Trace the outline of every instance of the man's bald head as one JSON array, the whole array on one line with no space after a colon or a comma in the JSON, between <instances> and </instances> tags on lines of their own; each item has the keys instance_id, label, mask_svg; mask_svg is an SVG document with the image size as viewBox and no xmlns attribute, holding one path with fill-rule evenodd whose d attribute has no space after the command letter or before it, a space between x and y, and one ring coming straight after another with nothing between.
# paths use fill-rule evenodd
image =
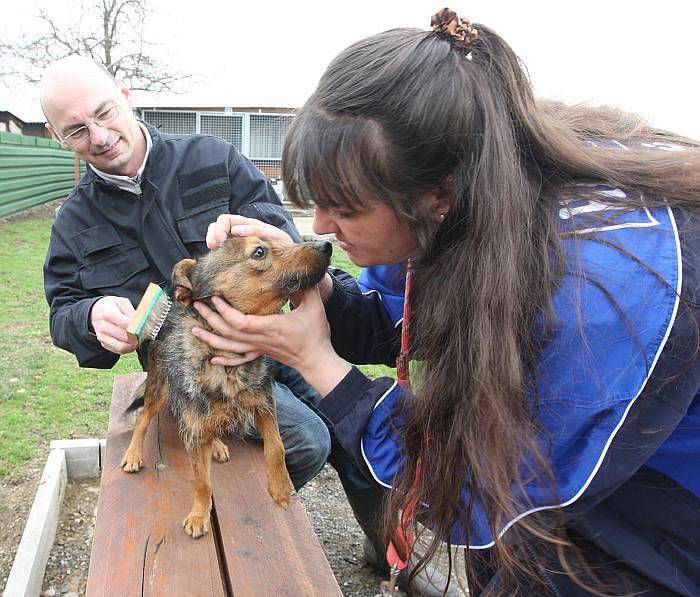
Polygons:
<instances>
[{"instance_id":1,"label":"man's bald head","mask_svg":"<svg viewBox=\"0 0 700 597\"><path fill-rule=\"evenodd\" d=\"M113 88L119 84L107 68L91 59L80 55L70 55L51 64L46 70L40 86L40 100L42 109L48 121L51 122L51 112L55 112L55 103L65 96L65 88L94 90L106 87Z\"/></svg>"}]
</instances>

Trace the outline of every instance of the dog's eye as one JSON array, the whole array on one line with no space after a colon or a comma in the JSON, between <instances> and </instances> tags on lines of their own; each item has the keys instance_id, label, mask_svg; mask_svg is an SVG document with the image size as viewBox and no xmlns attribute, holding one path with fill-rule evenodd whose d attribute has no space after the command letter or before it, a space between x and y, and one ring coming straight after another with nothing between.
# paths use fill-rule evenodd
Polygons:
<instances>
[{"instance_id":1,"label":"dog's eye","mask_svg":"<svg viewBox=\"0 0 700 597\"><path fill-rule=\"evenodd\" d=\"M253 252L251 255L252 260L253 259L264 259L267 253L266 249L262 246L258 246Z\"/></svg>"}]
</instances>

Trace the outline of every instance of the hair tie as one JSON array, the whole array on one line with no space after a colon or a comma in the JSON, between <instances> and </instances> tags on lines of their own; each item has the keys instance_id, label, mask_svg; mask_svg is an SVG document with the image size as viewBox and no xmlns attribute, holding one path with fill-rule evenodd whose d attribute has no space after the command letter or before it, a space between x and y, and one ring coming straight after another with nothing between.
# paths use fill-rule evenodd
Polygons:
<instances>
[{"instance_id":1,"label":"hair tie","mask_svg":"<svg viewBox=\"0 0 700 597\"><path fill-rule=\"evenodd\" d=\"M448 8L444 8L431 17L431 27L436 34L450 42L453 47L464 49L469 49L474 47L478 39L478 30L472 26L468 19L458 17L456 12Z\"/></svg>"}]
</instances>

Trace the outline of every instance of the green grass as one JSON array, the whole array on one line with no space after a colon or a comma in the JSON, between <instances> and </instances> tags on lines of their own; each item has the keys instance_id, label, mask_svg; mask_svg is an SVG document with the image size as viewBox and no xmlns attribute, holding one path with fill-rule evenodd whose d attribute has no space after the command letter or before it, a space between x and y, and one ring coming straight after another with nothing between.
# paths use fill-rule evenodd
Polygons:
<instances>
[{"instance_id":1,"label":"green grass","mask_svg":"<svg viewBox=\"0 0 700 597\"><path fill-rule=\"evenodd\" d=\"M100 437L106 436L112 382L115 375L141 370L134 354L122 357L113 370L81 369L72 355L52 345L48 328L48 308L43 293L42 268L49 237L51 221L44 219L0 223L0 347L0 430L0 477L6 476L26 462L40 455L53 439ZM358 274L358 268L336 249L335 264L348 272ZM381 366L362 366L362 370L369 376L393 375L392 370Z\"/></svg>"},{"instance_id":2,"label":"green grass","mask_svg":"<svg viewBox=\"0 0 700 597\"><path fill-rule=\"evenodd\" d=\"M113 371L80 369L72 355L53 346L48 331L48 308L43 294L42 267L48 242L51 222L47 220L28 220L4 224L0 228L0 311L0 390L0 476L6 475L25 462L35 457L52 439L103 437L106 433L112 381L115 374L139 370L138 362L134 355L122 358Z\"/></svg>"}]
</instances>

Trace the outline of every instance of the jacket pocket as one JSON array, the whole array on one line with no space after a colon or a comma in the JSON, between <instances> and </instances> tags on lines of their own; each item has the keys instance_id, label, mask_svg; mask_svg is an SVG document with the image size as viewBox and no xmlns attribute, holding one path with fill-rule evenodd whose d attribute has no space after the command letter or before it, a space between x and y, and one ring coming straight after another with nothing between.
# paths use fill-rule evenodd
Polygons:
<instances>
[{"instance_id":1,"label":"jacket pocket","mask_svg":"<svg viewBox=\"0 0 700 597\"><path fill-rule=\"evenodd\" d=\"M136 246L129 248L120 248L119 252L111 254L101 260L94 260L98 253L97 249L90 254L92 258L80 269L80 276L84 288L90 290L120 286L132 277L149 267L149 263L140 247Z\"/></svg>"},{"instance_id":2,"label":"jacket pocket","mask_svg":"<svg viewBox=\"0 0 700 597\"><path fill-rule=\"evenodd\" d=\"M202 206L197 210L189 211L175 221L183 244L205 242L207 230L209 225L216 220L218 216L229 212L229 200L227 196L225 199L220 198L215 201Z\"/></svg>"},{"instance_id":3,"label":"jacket pocket","mask_svg":"<svg viewBox=\"0 0 700 597\"><path fill-rule=\"evenodd\" d=\"M122 245L122 241L116 230L110 226L93 226L78 233L75 238L78 249L82 257L87 257L101 251Z\"/></svg>"}]
</instances>

